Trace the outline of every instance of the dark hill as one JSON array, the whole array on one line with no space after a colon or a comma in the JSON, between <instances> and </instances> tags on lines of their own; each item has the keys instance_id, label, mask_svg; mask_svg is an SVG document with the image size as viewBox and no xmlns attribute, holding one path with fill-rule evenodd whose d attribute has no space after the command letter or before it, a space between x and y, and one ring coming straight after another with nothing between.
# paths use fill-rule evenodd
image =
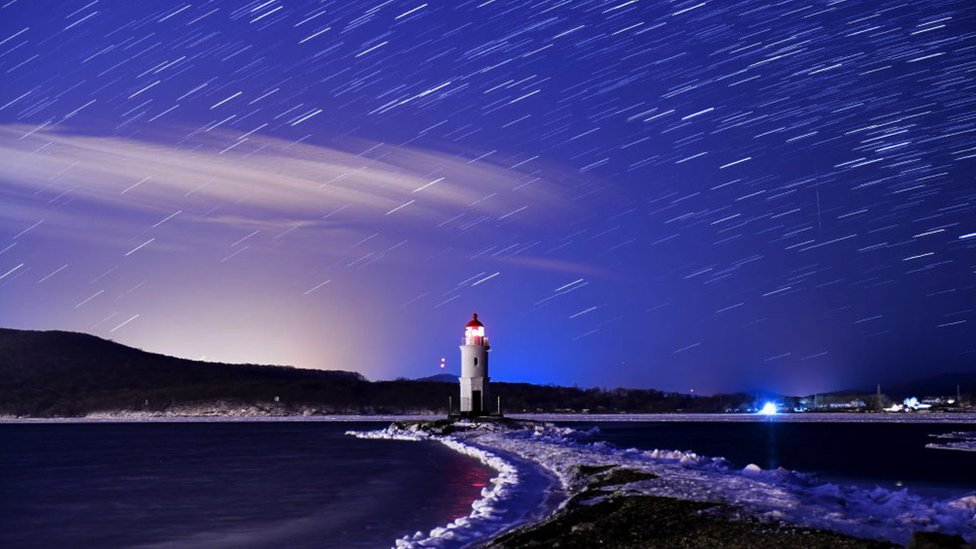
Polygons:
<instances>
[{"instance_id":1,"label":"dark hill","mask_svg":"<svg viewBox=\"0 0 976 549\"><path fill-rule=\"evenodd\" d=\"M147 399L154 408L175 402L216 398L273 400L280 390L287 394L324 392L334 397L367 382L361 375L349 372L300 369L288 367L210 363L183 359L142 351L86 334L56 331L29 331L0 329L0 414L76 416L94 410L119 409L142 409Z\"/></svg>"},{"instance_id":2,"label":"dark hill","mask_svg":"<svg viewBox=\"0 0 976 549\"><path fill-rule=\"evenodd\" d=\"M411 413L445 412L449 396L457 400L457 385L441 381L441 374L428 379L369 382L357 373L302 369L278 366L223 364L188 360L142 351L86 334L55 331L44 332L0 329L0 414L33 417L74 417L96 412L134 411L164 413L178 407L211 406L219 402L252 407L258 413L274 414ZM502 396L505 411L590 411L595 413L712 412L722 412L752 400L747 395L725 395L702 397L648 390L625 389L603 390L492 382L493 394Z\"/></svg>"},{"instance_id":3,"label":"dark hill","mask_svg":"<svg viewBox=\"0 0 976 549\"><path fill-rule=\"evenodd\" d=\"M913 380L909 382L898 382L881 385L882 394L897 401L913 396L920 398L937 396L950 397L955 396L958 388L962 395L976 394L976 372L954 372L938 374ZM869 397L875 394L876 388L863 387L830 392L825 395L845 396L858 395Z\"/></svg>"},{"instance_id":4,"label":"dark hill","mask_svg":"<svg viewBox=\"0 0 976 549\"><path fill-rule=\"evenodd\" d=\"M902 398L910 396L916 396L920 398L927 396L956 396L957 386L963 394L971 394L976 393L976 372L954 372L936 375L912 381L912 382L894 385L889 388L881 387L884 392L893 394Z\"/></svg>"},{"instance_id":5,"label":"dark hill","mask_svg":"<svg viewBox=\"0 0 976 549\"><path fill-rule=\"evenodd\" d=\"M442 373L416 379L416 381L429 381L449 383L458 383L458 375L454 374L446 373Z\"/></svg>"}]
</instances>

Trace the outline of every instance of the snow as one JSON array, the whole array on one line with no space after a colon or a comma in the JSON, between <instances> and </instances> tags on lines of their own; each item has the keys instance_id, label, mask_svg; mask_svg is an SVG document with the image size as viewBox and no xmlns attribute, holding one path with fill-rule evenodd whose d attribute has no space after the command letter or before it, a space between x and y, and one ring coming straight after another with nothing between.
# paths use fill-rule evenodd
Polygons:
<instances>
[{"instance_id":1,"label":"snow","mask_svg":"<svg viewBox=\"0 0 976 549\"><path fill-rule=\"evenodd\" d=\"M514 503L508 495L517 491L526 462L547 471L558 478L567 495L581 490L588 481L579 474L579 465L615 465L650 473L658 477L628 484L619 488L622 493L672 497L729 504L757 517L830 530L865 538L882 539L905 544L915 531L924 530L961 535L970 543L976 542L976 491L956 499L939 499L914 493L907 489L893 490L817 482L803 473L783 469L763 470L753 463L742 469L734 468L722 458L701 456L692 452L662 449L647 451L619 448L604 442L589 442L584 432L565 427L540 424L519 429L475 428L445 436L409 431L392 426L382 431L352 434L365 438L396 438L408 440L436 440L458 451L479 459L500 473L474 505L471 515L425 534L420 533L397 541L397 547L448 547L463 546L517 525L491 521L505 506ZM513 463L513 457L522 461L517 467Z\"/></svg>"},{"instance_id":2,"label":"snow","mask_svg":"<svg viewBox=\"0 0 976 549\"><path fill-rule=\"evenodd\" d=\"M934 442L926 445L927 448L976 452L976 432L954 432L938 435L930 435L934 438L941 440L945 442Z\"/></svg>"},{"instance_id":3,"label":"snow","mask_svg":"<svg viewBox=\"0 0 976 549\"><path fill-rule=\"evenodd\" d=\"M750 463L742 469L742 473L746 475L758 475L762 470L758 465Z\"/></svg>"},{"instance_id":4,"label":"snow","mask_svg":"<svg viewBox=\"0 0 976 549\"><path fill-rule=\"evenodd\" d=\"M412 429L392 426L378 431L346 431L350 435L365 439L379 439L413 441L436 441L459 453L473 457L497 472L497 476L491 479L490 486L482 489L481 497L473 502L470 514L445 525L436 527L427 533L419 531L395 540L396 549L406 549L426 547L465 547L501 534L519 525L541 519L555 509L557 504L564 500L559 484L549 473L535 464L503 451L487 449L479 444L449 436L433 436L412 425Z\"/></svg>"}]
</instances>

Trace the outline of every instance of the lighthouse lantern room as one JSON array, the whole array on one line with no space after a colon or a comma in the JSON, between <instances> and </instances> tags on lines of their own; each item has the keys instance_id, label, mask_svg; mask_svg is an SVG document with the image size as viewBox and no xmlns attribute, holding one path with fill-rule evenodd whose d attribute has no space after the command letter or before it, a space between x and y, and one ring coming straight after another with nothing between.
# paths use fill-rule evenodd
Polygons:
<instances>
[{"instance_id":1,"label":"lighthouse lantern room","mask_svg":"<svg viewBox=\"0 0 976 549\"><path fill-rule=\"evenodd\" d=\"M478 314L474 313L471 320L466 324L464 338L460 346L461 356L460 397L460 410L463 415L482 415L488 413L486 404L490 402L489 397L489 386L488 353L490 348L488 339L485 334L485 327L478 319Z\"/></svg>"}]
</instances>

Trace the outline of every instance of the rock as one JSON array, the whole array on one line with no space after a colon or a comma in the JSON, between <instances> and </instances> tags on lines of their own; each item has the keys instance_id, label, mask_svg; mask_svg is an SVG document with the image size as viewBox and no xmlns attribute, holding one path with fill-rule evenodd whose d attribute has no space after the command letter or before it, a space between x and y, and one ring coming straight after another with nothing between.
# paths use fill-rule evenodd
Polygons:
<instances>
[{"instance_id":1,"label":"rock","mask_svg":"<svg viewBox=\"0 0 976 549\"><path fill-rule=\"evenodd\" d=\"M960 535L951 535L935 532L926 532L920 531L914 533L906 548L909 549L965 549L970 547Z\"/></svg>"}]
</instances>

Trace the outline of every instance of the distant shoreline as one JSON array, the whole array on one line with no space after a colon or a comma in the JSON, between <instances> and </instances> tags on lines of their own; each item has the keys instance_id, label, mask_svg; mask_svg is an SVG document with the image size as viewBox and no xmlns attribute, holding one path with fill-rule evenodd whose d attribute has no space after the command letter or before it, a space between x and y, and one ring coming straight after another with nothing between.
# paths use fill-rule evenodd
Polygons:
<instances>
[{"instance_id":1,"label":"distant shoreline","mask_svg":"<svg viewBox=\"0 0 976 549\"><path fill-rule=\"evenodd\" d=\"M619 422L756 423L889 423L948 424L976 422L976 413L794 413L765 416L754 414L682 414L678 413L648 414L510 414L509 418L547 422L568 423ZM208 413L177 415L135 412L107 412L81 417L20 417L0 416L0 424L25 423L146 423L161 422L184 423L207 422L370 422L425 421L445 418L442 414L366 415L359 414L294 415L270 415L266 414L238 415Z\"/></svg>"}]
</instances>

